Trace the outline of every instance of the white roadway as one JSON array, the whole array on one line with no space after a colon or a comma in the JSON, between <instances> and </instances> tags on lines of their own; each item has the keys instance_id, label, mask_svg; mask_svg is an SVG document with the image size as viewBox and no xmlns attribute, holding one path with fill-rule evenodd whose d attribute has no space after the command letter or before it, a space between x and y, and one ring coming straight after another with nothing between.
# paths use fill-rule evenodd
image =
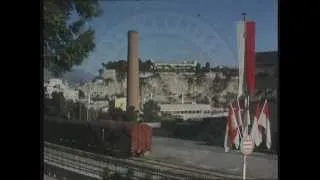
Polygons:
<instances>
[{"instance_id":1,"label":"white roadway","mask_svg":"<svg viewBox=\"0 0 320 180\"><path fill-rule=\"evenodd\" d=\"M151 152L149 156L150 158L173 163L186 165L214 170L219 170L238 175L242 175L242 154L239 152L224 152L224 148L204 145L194 141L174 139L170 138L158 137L153 137L152 148ZM254 153L248 156L247 161L247 174L249 177L265 179L278 179L278 159L277 155L258 153Z\"/></svg>"}]
</instances>

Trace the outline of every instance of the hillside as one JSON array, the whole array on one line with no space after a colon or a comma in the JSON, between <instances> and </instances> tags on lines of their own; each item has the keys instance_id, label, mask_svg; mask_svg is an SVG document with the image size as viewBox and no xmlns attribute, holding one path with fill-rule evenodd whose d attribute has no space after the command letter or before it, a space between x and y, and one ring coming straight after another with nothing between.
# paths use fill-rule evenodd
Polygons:
<instances>
[{"instance_id":1,"label":"hillside","mask_svg":"<svg viewBox=\"0 0 320 180\"><path fill-rule=\"evenodd\" d=\"M63 75L62 79L66 80L70 84L77 84L83 82L87 82L92 81L92 78L93 80L95 76L93 74L83 71L85 70L78 69L74 69L76 70L72 70L72 71L67 73Z\"/></svg>"},{"instance_id":2,"label":"hillside","mask_svg":"<svg viewBox=\"0 0 320 180\"><path fill-rule=\"evenodd\" d=\"M182 93L184 97L184 102L188 103L194 102L211 104L215 107L225 107L230 100L236 97L238 83L237 76L226 72L213 72L196 74L192 73L161 72L163 73L154 73L148 76L144 76L141 73L140 83L141 99L145 102L151 98L159 102L166 103L177 103L182 101ZM97 97L102 97L115 95L126 96L126 87L127 89L126 77L124 77L122 81L115 80L106 82L106 81L89 82L79 88L85 92L89 92L89 87L91 90L92 96Z\"/></svg>"}]
</instances>

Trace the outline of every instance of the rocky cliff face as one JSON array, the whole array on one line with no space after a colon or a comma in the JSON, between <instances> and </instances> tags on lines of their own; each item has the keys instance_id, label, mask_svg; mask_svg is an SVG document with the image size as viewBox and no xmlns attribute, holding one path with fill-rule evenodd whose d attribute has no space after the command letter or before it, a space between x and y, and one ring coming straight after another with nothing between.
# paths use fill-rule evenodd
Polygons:
<instances>
[{"instance_id":1,"label":"rocky cliff face","mask_svg":"<svg viewBox=\"0 0 320 180\"><path fill-rule=\"evenodd\" d=\"M162 103L177 103L183 101L186 103L188 102L205 103L212 104L213 107L225 107L230 100L236 97L238 82L238 77L229 75L222 72L214 72L197 74L191 73L179 73L169 72L165 73L141 74L140 83L141 99L143 103L151 99L152 99ZM94 82L84 84L84 85L78 88L85 92L86 97L90 89L92 97L101 97L117 95L120 96L126 96L126 77L121 81L115 80L98 80Z\"/></svg>"}]
</instances>

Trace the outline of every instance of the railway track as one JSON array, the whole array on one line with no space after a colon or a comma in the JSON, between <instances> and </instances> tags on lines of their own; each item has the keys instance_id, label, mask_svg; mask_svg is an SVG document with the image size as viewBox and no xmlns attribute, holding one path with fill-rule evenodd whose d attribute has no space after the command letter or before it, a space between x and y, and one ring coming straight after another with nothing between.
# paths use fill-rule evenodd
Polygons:
<instances>
[{"instance_id":1,"label":"railway track","mask_svg":"<svg viewBox=\"0 0 320 180\"><path fill-rule=\"evenodd\" d=\"M219 172L210 171L205 169L199 168L187 167L175 164L167 163L152 159L146 158L139 158L121 159L108 156L99 155L92 153L87 152L80 150L49 143L45 141L45 152L50 153L56 153L63 152L67 153L76 154L83 157L89 158L98 162L102 163L104 162L108 164L116 164L130 168L136 168L133 170L138 170L137 168L143 169L147 171L152 174L158 174L165 177L172 176L167 178L174 179L209 179L241 179L242 177L235 175L228 174ZM252 179L251 177L247 179ZM102 164L99 165L102 166Z\"/></svg>"},{"instance_id":2,"label":"railway track","mask_svg":"<svg viewBox=\"0 0 320 180\"><path fill-rule=\"evenodd\" d=\"M224 172L219 171L215 170L210 170L202 168L196 167L186 166L177 164L169 163L162 161L154 159L148 158L149 157L145 157L141 158L130 158L138 162L143 162L148 163L153 165L157 165L170 168L179 169L190 172L195 173L200 173L205 176L215 176L219 178L236 179L243 179L237 175L233 174L227 174ZM247 177L247 179L253 180L255 178Z\"/></svg>"},{"instance_id":3,"label":"railway track","mask_svg":"<svg viewBox=\"0 0 320 180\"><path fill-rule=\"evenodd\" d=\"M181 170L174 169L166 167L162 167L159 165L154 165L150 166L150 164L142 162L138 163L133 160L129 160L125 163L117 162L113 162L100 160L100 161L87 158L83 159L79 157L75 157L75 155L69 154L70 155L62 154L58 151L45 149L46 159L55 159L55 161L62 161L66 164L72 164L76 166L88 166L89 164L91 170L98 171L99 168L102 175L102 169L105 167L115 172L117 168L120 173L125 174L128 169L132 169L134 172L138 172L138 175L135 175L139 178L141 178L148 174L154 176L154 179L167 178L175 180L192 179L206 179L210 180L212 179L216 179L218 178L206 177L200 175L196 176L195 174L186 172ZM78 162L75 165L74 162ZM83 169L85 168L80 168Z\"/></svg>"},{"instance_id":4,"label":"railway track","mask_svg":"<svg viewBox=\"0 0 320 180\"><path fill-rule=\"evenodd\" d=\"M117 172L122 174L126 174L129 168L133 171L133 174L130 176L135 179L142 179L146 177L146 175L152 175L152 179L156 179L167 178L174 180L180 180L185 179L171 174L156 173L155 175L151 173L151 171L146 170L142 171L138 168L140 167L124 166L118 167L116 166L110 167L110 164L98 162L96 163L88 162L85 158L82 160L73 158L65 157L59 157L56 155L49 154L51 155L46 155L44 159L46 164L47 162L49 165L58 166L56 167L62 166L64 169L73 171L86 176L91 177L98 179L102 179L102 176L104 168L107 167L111 174ZM71 170L73 169L71 168L75 169L77 170Z\"/></svg>"}]
</instances>

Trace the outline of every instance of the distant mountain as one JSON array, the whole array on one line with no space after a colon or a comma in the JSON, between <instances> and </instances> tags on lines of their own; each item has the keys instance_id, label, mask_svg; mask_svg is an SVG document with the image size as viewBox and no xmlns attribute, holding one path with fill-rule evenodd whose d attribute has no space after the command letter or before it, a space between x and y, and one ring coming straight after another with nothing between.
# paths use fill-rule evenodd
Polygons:
<instances>
[{"instance_id":1,"label":"distant mountain","mask_svg":"<svg viewBox=\"0 0 320 180\"><path fill-rule=\"evenodd\" d=\"M92 79L96 76L88 72L83 71L85 70L78 69L74 69L76 70L72 70L72 71L67 73L63 75L62 79L66 80L70 84L76 84L82 82L87 82L92 80Z\"/></svg>"}]
</instances>

